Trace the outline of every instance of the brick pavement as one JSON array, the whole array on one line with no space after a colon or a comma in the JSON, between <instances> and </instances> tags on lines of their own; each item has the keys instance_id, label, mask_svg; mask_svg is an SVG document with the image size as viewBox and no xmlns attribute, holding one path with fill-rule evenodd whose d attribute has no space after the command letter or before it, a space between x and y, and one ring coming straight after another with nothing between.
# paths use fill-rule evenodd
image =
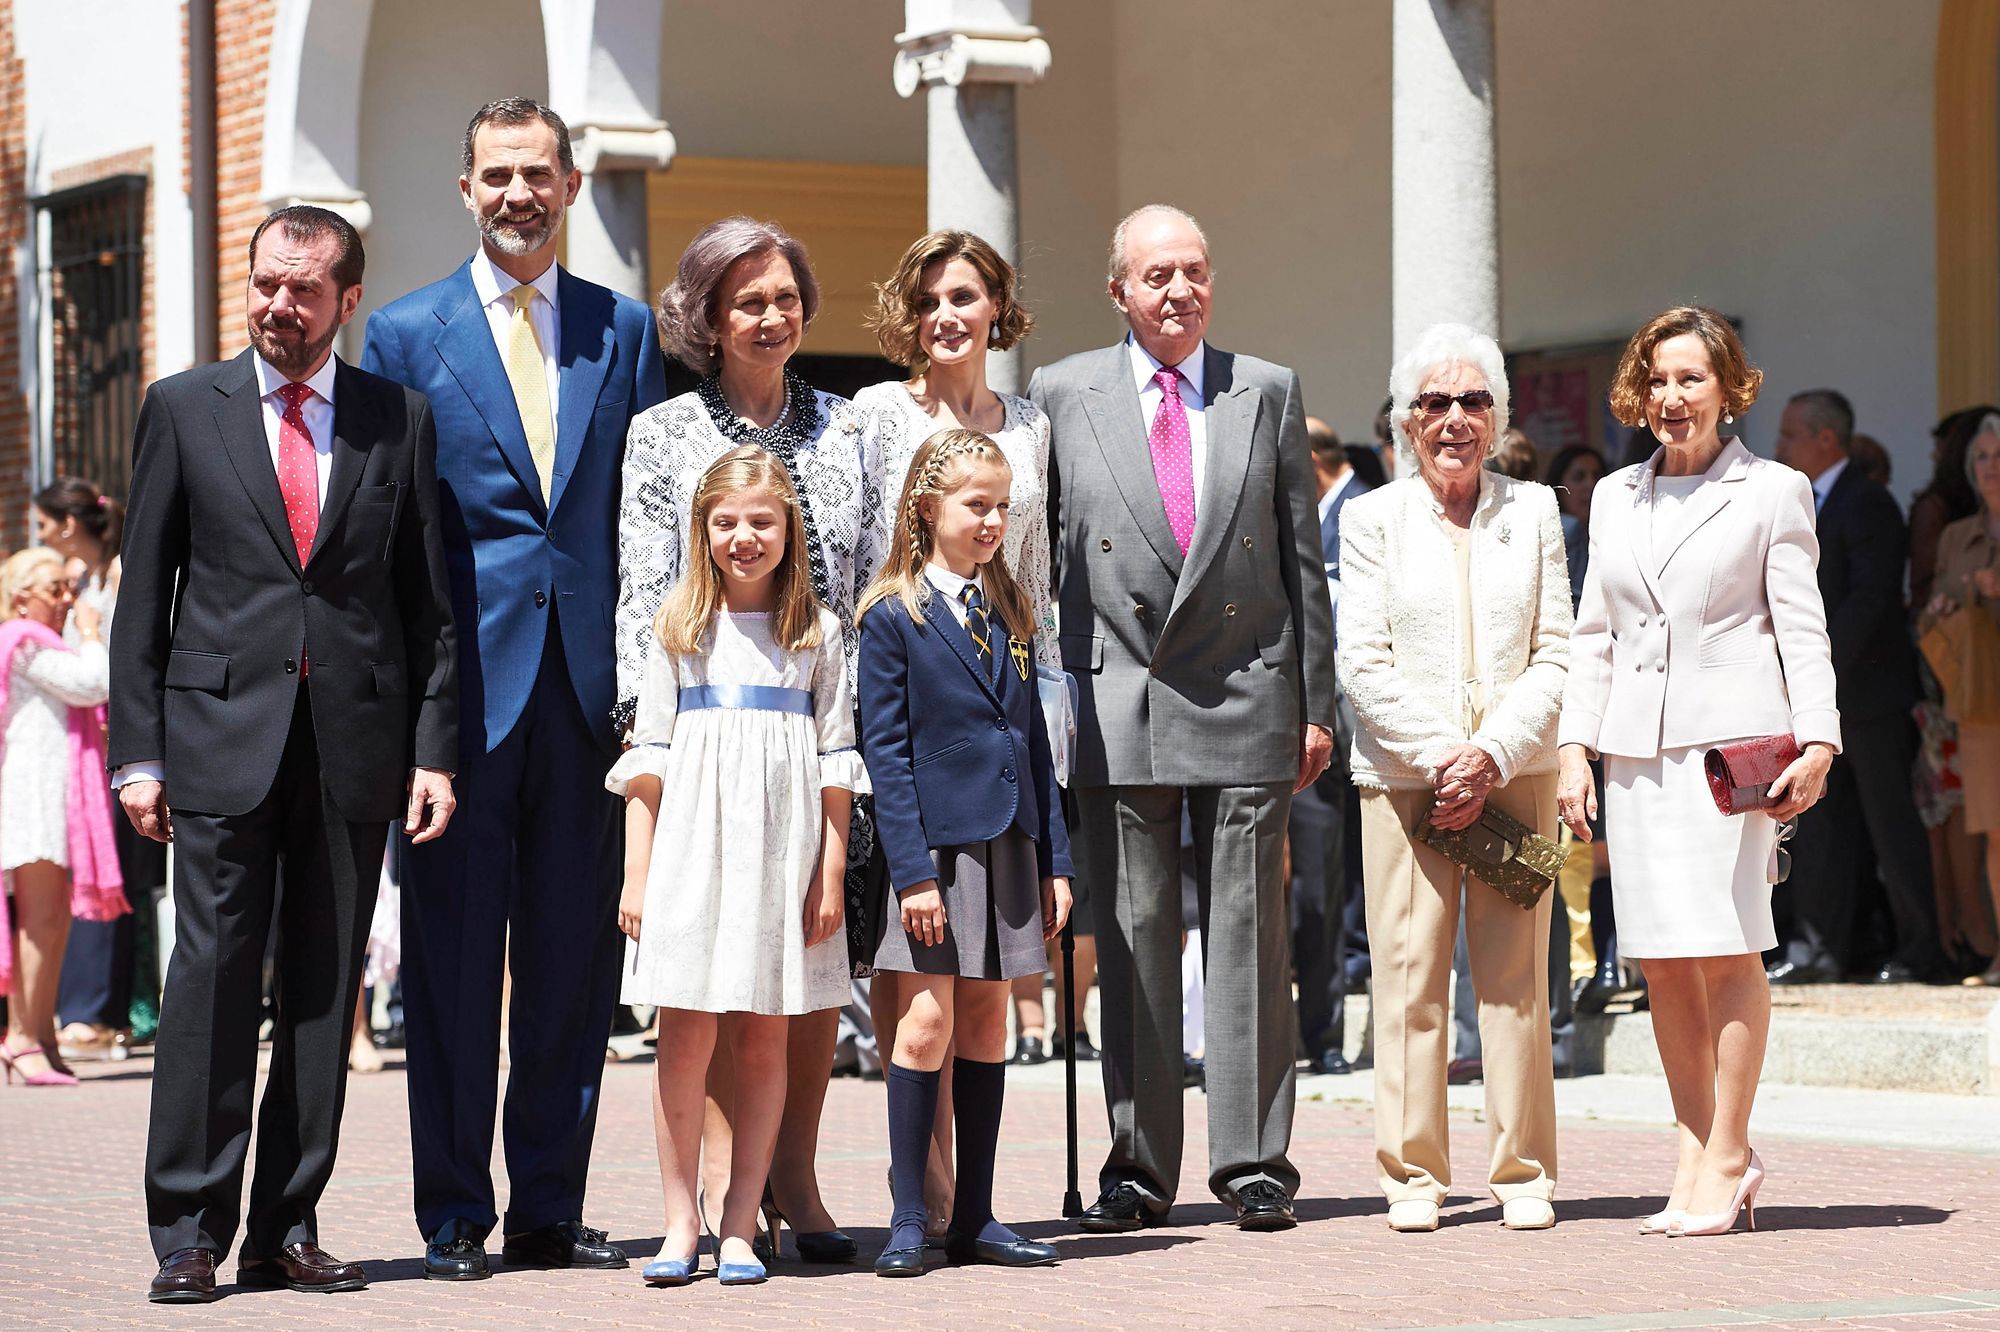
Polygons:
<instances>
[{"instance_id":1,"label":"brick pavement","mask_svg":"<svg viewBox=\"0 0 2000 1332\"><path fill-rule=\"evenodd\" d=\"M726 1327L1273 1327L1443 1327L1487 1323L1572 1329L1717 1325L2000 1328L2000 1159L1990 1152L1894 1149L1768 1136L1759 1145L1772 1171L1756 1233L1700 1242L1639 1237L1632 1220L1656 1207L1673 1158L1665 1129L1565 1121L1559 1227L1544 1233L1503 1232L1490 1199L1461 1183L1436 1234L1396 1236L1382 1225L1365 1107L1318 1099L1299 1105L1295 1153L1306 1180L1298 1230L1264 1237L1237 1234L1203 1190L1202 1097L1190 1095L1187 1197L1170 1227L1129 1236L1080 1236L1056 1218L1062 1187L1062 1097L1052 1068L1018 1078L1010 1096L998 1191L1003 1215L1034 1235L1059 1239L1067 1260L1046 1271L937 1270L920 1281L882 1282L863 1269L804 1268L789 1262L762 1288L646 1290L635 1273L508 1272L476 1285L447 1286L419 1280L420 1249L409 1216L404 1084L399 1072L353 1079L341 1165L322 1208L322 1236L335 1254L367 1261L375 1285L365 1294L331 1297L240 1291L207 1308L150 1309L140 1295L151 1270L140 1185L149 1060L94 1067L76 1092L0 1088L0 1327L574 1328L640 1325ZM658 1247L657 1186L648 1117L649 1064L608 1068L588 1218L644 1256ZM881 1086L840 1080L830 1095L821 1171L829 1203L871 1256L887 1216ZM1453 1122L1460 1179L1478 1177L1484 1127L1463 1115ZM1084 1078L1085 1171L1102 1124L1094 1077Z\"/></svg>"}]
</instances>

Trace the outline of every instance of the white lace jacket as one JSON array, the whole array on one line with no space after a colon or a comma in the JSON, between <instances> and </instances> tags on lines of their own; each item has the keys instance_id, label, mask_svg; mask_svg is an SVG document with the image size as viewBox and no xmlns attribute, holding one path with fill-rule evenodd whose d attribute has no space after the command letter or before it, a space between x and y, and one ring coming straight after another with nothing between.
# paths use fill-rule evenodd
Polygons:
<instances>
[{"instance_id":1,"label":"white lace jacket","mask_svg":"<svg viewBox=\"0 0 2000 1332\"><path fill-rule=\"evenodd\" d=\"M1566 557L1555 494L1550 488L1482 471L1480 498L1471 523L1469 565L1478 681L1483 698L1483 722L1468 729L1454 545L1421 478L1409 477L1350 501L1342 511L1341 593L1337 609L1338 674L1358 719L1349 771L1356 785L1381 789L1428 787L1451 746L1469 740L1491 754L1504 780L1555 770L1557 723L1565 685L1572 616Z\"/></svg>"}]
</instances>

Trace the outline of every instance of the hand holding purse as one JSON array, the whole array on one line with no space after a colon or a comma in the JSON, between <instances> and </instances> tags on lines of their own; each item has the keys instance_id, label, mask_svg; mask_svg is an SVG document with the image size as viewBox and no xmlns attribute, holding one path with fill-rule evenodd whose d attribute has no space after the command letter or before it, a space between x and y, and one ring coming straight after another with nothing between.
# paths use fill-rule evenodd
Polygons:
<instances>
[{"instance_id":1,"label":"hand holding purse","mask_svg":"<svg viewBox=\"0 0 2000 1332\"><path fill-rule=\"evenodd\" d=\"M1416 829L1416 838L1449 858L1523 909L1532 911L1543 894L1550 888L1567 857L1560 845L1495 807L1489 799L1476 820L1465 829L1445 830L1434 826L1428 809Z\"/></svg>"},{"instance_id":2,"label":"hand holding purse","mask_svg":"<svg viewBox=\"0 0 2000 1332\"><path fill-rule=\"evenodd\" d=\"M1725 816L1768 809L1779 802L1770 796L1770 787L1789 766L1801 757L1801 750L1794 736L1782 733L1710 748L1704 755L1704 770L1716 807Z\"/></svg>"}]
</instances>

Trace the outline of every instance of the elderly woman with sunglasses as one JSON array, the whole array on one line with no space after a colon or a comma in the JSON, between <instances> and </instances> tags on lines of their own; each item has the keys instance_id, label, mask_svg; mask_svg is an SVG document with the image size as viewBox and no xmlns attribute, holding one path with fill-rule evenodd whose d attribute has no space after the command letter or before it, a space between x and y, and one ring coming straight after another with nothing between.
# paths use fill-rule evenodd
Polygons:
<instances>
[{"instance_id":1,"label":"elderly woman with sunglasses","mask_svg":"<svg viewBox=\"0 0 2000 1332\"><path fill-rule=\"evenodd\" d=\"M1572 610L1557 499L1546 485L1512 480L1482 466L1507 424L1508 383L1495 341L1460 324L1425 329L1391 372L1391 420L1399 451L1396 482L1350 502L1343 513L1342 585L1337 628L1339 679L1358 716L1350 773L1360 791L1365 893L1373 975L1376 1152L1392 1230L1434 1231L1451 1179L1447 1142L1447 993L1462 901L1483 1046L1490 1153L1488 1184L1510 1229L1544 1229L1554 1224L1555 1113L1546 968L1552 894L1526 912L1417 837L1426 813L1441 830L1466 829L1491 805L1548 837L1556 833L1556 725L1565 683Z\"/></svg>"}]
</instances>

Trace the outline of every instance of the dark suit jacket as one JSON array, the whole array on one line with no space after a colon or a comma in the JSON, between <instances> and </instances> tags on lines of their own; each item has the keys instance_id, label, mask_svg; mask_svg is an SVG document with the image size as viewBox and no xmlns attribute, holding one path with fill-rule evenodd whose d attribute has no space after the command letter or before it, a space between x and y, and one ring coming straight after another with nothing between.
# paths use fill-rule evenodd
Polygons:
<instances>
[{"instance_id":1,"label":"dark suit jacket","mask_svg":"<svg viewBox=\"0 0 2000 1332\"><path fill-rule=\"evenodd\" d=\"M466 263L446 278L388 304L369 317L363 367L424 393L436 417L444 547L460 640L465 743L469 754L485 754L512 732L533 687L548 637L547 616L554 607L573 689L605 753L616 753L614 615L618 589L618 534L623 452L631 417L664 399L664 367L651 314L646 305L559 270L559 390L551 497L545 505L509 381Z\"/></svg>"},{"instance_id":2,"label":"dark suit jacket","mask_svg":"<svg viewBox=\"0 0 2000 1332\"><path fill-rule=\"evenodd\" d=\"M1815 521L1821 551L1817 574L1828 625L1839 710L1845 717L1881 717L1908 712L1918 697L1915 658L1902 592L1907 553L1907 530L1899 508L1890 493L1851 464L1838 476Z\"/></svg>"},{"instance_id":3,"label":"dark suit jacket","mask_svg":"<svg viewBox=\"0 0 2000 1332\"><path fill-rule=\"evenodd\" d=\"M1320 538L1326 577L1337 581L1340 574L1340 513L1349 501L1370 492L1373 488L1357 476L1350 475L1320 523Z\"/></svg>"},{"instance_id":4,"label":"dark suit jacket","mask_svg":"<svg viewBox=\"0 0 2000 1332\"><path fill-rule=\"evenodd\" d=\"M898 599L876 603L863 617L858 671L862 750L875 795L875 821L894 889L899 892L936 876L930 849L989 841L1016 824L1035 841L1041 876L1074 874L1045 725L1040 713L1030 647L1024 647L1027 679L1017 674L1014 655L1004 649L995 680L982 670L970 638L940 595L930 596L924 624L916 624Z\"/></svg>"},{"instance_id":5,"label":"dark suit jacket","mask_svg":"<svg viewBox=\"0 0 2000 1332\"><path fill-rule=\"evenodd\" d=\"M270 792L292 723L304 647L311 654L308 687L321 765L333 800L349 821L392 820L404 812L407 771L417 765L454 770L458 763L453 630L439 530L432 419L422 396L341 362L336 370L331 471L313 548L302 569L269 451L251 350L231 360L190 370L151 385L138 420L117 629L112 641L109 764L165 760L167 801L176 808L227 816L247 813Z\"/></svg>"}]
</instances>

